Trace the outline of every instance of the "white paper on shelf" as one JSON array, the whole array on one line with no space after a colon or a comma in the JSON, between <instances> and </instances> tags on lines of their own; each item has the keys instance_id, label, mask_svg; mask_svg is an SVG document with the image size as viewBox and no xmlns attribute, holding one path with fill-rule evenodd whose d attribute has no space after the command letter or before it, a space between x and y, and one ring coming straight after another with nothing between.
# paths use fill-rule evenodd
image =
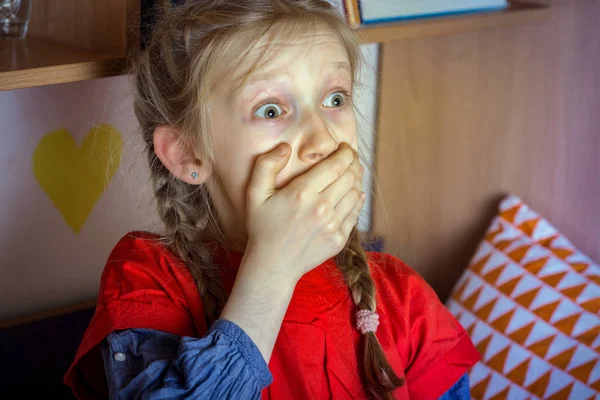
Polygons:
<instances>
[{"instance_id":1,"label":"white paper on shelf","mask_svg":"<svg viewBox=\"0 0 600 400\"><path fill-rule=\"evenodd\" d=\"M387 20L426 16L431 16L441 14L447 14L490 9L495 9L504 8L508 6L507 0L360 0L360 6L363 22L375 22L381 20Z\"/></svg>"}]
</instances>

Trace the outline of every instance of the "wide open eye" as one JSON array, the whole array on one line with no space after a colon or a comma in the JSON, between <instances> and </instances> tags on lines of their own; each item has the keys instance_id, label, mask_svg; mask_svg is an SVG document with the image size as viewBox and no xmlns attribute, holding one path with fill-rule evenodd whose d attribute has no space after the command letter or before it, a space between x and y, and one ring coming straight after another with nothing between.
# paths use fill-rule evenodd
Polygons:
<instances>
[{"instance_id":1,"label":"wide open eye","mask_svg":"<svg viewBox=\"0 0 600 400\"><path fill-rule=\"evenodd\" d=\"M330 107L332 108L341 107L345 104L346 100L346 97L344 93L340 92L336 92L327 97L323 103L324 108L325 107Z\"/></svg>"},{"instance_id":2,"label":"wide open eye","mask_svg":"<svg viewBox=\"0 0 600 400\"><path fill-rule=\"evenodd\" d=\"M275 119L282 115L283 111L279 105L273 103L269 103L262 106L255 112L255 115L261 118L268 119Z\"/></svg>"}]
</instances>

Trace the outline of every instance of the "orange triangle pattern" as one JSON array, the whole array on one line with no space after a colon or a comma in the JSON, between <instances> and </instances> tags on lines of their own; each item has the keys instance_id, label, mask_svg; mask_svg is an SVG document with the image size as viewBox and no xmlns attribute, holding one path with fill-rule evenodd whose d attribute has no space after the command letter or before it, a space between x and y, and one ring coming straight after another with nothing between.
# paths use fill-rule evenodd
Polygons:
<instances>
[{"instance_id":1,"label":"orange triangle pattern","mask_svg":"<svg viewBox=\"0 0 600 400\"><path fill-rule=\"evenodd\" d=\"M541 218L538 217L524 222L518 228L529 237L532 237L536 227L539 222Z\"/></svg>"},{"instance_id":2,"label":"orange triangle pattern","mask_svg":"<svg viewBox=\"0 0 600 400\"><path fill-rule=\"evenodd\" d=\"M495 395L488 400L506 400L508 395L508 392L511 386L507 384L506 388Z\"/></svg>"},{"instance_id":3,"label":"orange triangle pattern","mask_svg":"<svg viewBox=\"0 0 600 400\"><path fill-rule=\"evenodd\" d=\"M576 349L576 346L572 347L572 348L560 353L548 360L551 363L562 370L565 370L569 363Z\"/></svg>"},{"instance_id":4,"label":"orange triangle pattern","mask_svg":"<svg viewBox=\"0 0 600 400\"><path fill-rule=\"evenodd\" d=\"M543 257L543 258L533 261L524 265L525 266L523 267L531 273L535 275L545 266L549 258L550 257Z\"/></svg>"},{"instance_id":5,"label":"orange triangle pattern","mask_svg":"<svg viewBox=\"0 0 600 400\"><path fill-rule=\"evenodd\" d=\"M514 299L516 302L526 308L530 308L529 307L537 295L540 289L541 288L535 288L518 296Z\"/></svg>"},{"instance_id":6,"label":"orange triangle pattern","mask_svg":"<svg viewBox=\"0 0 600 400\"><path fill-rule=\"evenodd\" d=\"M503 333L507 331L506 330L509 324L512 319L516 309L514 309L491 322L492 327L493 327L498 331Z\"/></svg>"},{"instance_id":7,"label":"orange triangle pattern","mask_svg":"<svg viewBox=\"0 0 600 400\"><path fill-rule=\"evenodd\" d=\"M494 330L477 343L476 347L483 357L487 353L495 354L488 360L480 363L490 368L483 379L471 388L473 399L489 400L485 392L497 393L490 399L505 399L509 397L511 386L491 379L493 374L500 374L511 382L535 396L554 400L583 397L581 393L574 393L581 384L600 392L600 379L593 378L595 369L599 365L600 347L597 342L600 335L600 324L592 319L595 315L600 319L600 296L595 291L600 284L600 276L589 263L567 261L586 258L571 257L579 251L564 244L563 236L550 228L551 235L538 240L532 240L534 234L539 236L543 218L533 212L523 203L512 199L499 215L505 222L496 220L486 233L485 239L491 247L491 252L469 266L470 274L453 293L452 299L463 306L476 321L464 327L471 338L480 321ZM550 384L555 385L554 379L561 379L551 371L560 369L578 381L569 384L550 396L545 396ZM531 335L544 334L534 329L541 319L552 326L553 331L548 331L540 340L527 346L527 350L520 347L532 340ZM513 263L499 265L483 274L484 270L490 267L489 261L499 253L520 265L521 272L515 269ZM570 264L572 270L556 272L553 265L548 265L548 261L557 262L556 257ZM462 301L473 279L480 279L487 282ZM542 369L537 374L547 371L525 387L529 370L538 366ZM582 360L589 360L580 365L574 358L581 356L582 351L595 352L593 358L586 354ZM515 237L505 229L510 225L524 233ZM505 342L491 339L497 334L513 342L507 348ZM554 292L549 299L539 299L540 294L550 290ZM533 302L539 300L545 304L535 310L531 309ZM561 351L551 356L547 353L551 345ZM504 273L508 273L508 280L501 284L496 284ZM507 329L514 323L521 327L508 334ZM487 303L475 310L475 304L486 298ZM550 275L539 276L541 270L553 270ZM462 309L454 309L454 314L459 318L462 314ZM564 303L566 297L583 309L578 311L576 306L570 302ZM515 365L505 375L507 364ZM538 259L532 261L534 247ZM519 296L512 294L520 286ZM490 286L495 287L497 292L489 292ZM565 343L563 335L569 336L569 341ZM567 371L568 365L578 365ZM491 321L492 310L496 316ZM514 355L518 360L508 360ZM590 378L597 380L589 384ZM525 318L516 322L515 318Z\"/></svg>"},{"instance_id":8,"label":"orange triangle pattern","mask_svg":"<svg viewBox=\"0 0 600 400\"><path fill-rule=\"evenodd\" d=\"M471 394L474 399L483 399L491 378L491 374L484 379L483 379L475 385L471 387Z\"/></svg>"},{"instance_id":9,"label":"orange triangle pattern","mask_svg":"<svg viewBox=\"0 0 600 400\"><path fill-rule=\"evenodd\" d=\"M513 239L510 239L506 240L502 240L495 243L494 245L498 250L503 251L513 243Z\"/></svg>"},{"instance_id":10,"label":"orange triangle pattern","mask_svg":"<svg viewBox=\"0 0 600 400\"><path fill-rule=\"evenodd\" d=\"M477 324L475 323L474 322L471 326L466 329L466 331L469 337L472 337L473 335L474 329Z\"/></svg>"},{"instance_id":11,"label":"orange triangle pattern","mask_svg":"<svg viewBox=\"0 0 600 400\"><path fill-rule=\"evenodd\" d=\"M488 232L485 238L487 242L493 242L497 235L503 232L503 228L501 224L498 224L498 226L495 230Z\"/></svg>"},{"instance_id":12,"label":"orange triangle pattern","mask_svg":"<svg viewBox=\"0 0 600 400\"><path fill-rule=\"evenodd\" d=\"M495 305L498 300L498 298L496 298L483 306L478 310L475 313L478 317L485 321L487 321L489 316Z\"/></svg>"},{"instance_id":13,"label":"orange triangle pattern","mask_svg":"<svg viewBox=\"0 0 600 400\"><path fill-rule=\"evenodd\" d=\"M550 375L551 371L548 371L542 376L537 380L529 385L526 389L533 394L543 398L547 388L550 379Z\"/></svg>"},{"instance_id":14,"label":"orange triangle pattern","mask_svg":"<svg viewBox=\"0 0 600 400\"><path fill-rule=\"evenodd\" d=\"M593 359L569 371L571 375L582 382L587 383L589 379L591 373L598 359Z\"/></svg>"},{"instance_id":15,"label":"orange triangle pattern","mask_svg":"<svg viewBox=\"0 0 600 400\"><path fill-rule=\"evenodd\" d=\"M593 343L600 334L600 325L582 333L575 338L576 339L580 342L586 345L591 347ZM598 352L598 349L595 350Z\"/></svg>"},{"instance_id":16,"label":"orange triangle pattern","mask_svg":"<svg viewBox=\"0 0 600 400\"><path fill-rule=\"evenodd\" d=\"M490 343L492 337L491 333L489 336L476 345L476 348L481 355L484 356Z\"/></svg>"},{"instance_id":17,"label":"orange triangle pattern","mask_svg":"<svg viewBox=\"0 0 600 400\"><path fill-rule=\"evenodd\" d=\"M554 339L556 335L552 335L548 337L532 344L528 347L530 351L542 358L545 358L549 345L551 344Z\"/></svg>"},{"instance_id":18,"label":"orange triangle pattern","mask_svg":"<svg viewBox=\"0 0 600 400\"><path fill-rule=\"evenodd\" d=\"M555 254L555 255L563 260L564 260L568 257L574 253L574 251L570 249L562 248L554 248L550 250Z\"/></svg>"},{"instance_id":19,"label":"orange triangle pattern","mask_svg":"<svg viewBox=\"0 0 600 400\"><path fill-rule=\"evenodd\" d=\"M551 318L554 312L562 300L560 299L556 301L545 305L541 307L534 310L533 311L536 315L548 322Z\"/></svg>"},{"instance_id":20,"label":"orange triangle pattern","mask_svg":"<svg viewBox=\"0 0 600 400\"><path fill-rule=\"evenodd\" d=\"M573 329L576 323L579 319L581 315L582 314L577 314L570 316L556 322L554 324L555 327L568 336L570 336Z\"/></svg>"},{"instance_id":21,"label":"orange triangle pattern","mask_svg":"<svg viewBox=\"0 0 600 400\"><path fill-rule=\"evenodd\" d=\"M463 311L459 311L455 314L455 318L458 320L460 320L461 317L463 313L461 312Z\"/></svg>"},{"instance_id":22,"label":"orange triangle pattern","mask_svg":"<svg viewBox=\"0 0 600 400\"><path fill-rule=\"evenodd\" d=\"M550 286L555 287L557 286L567 273L568 272L561 272L554 274L539 278L541 279L541 280Z\"/></svg>"},{"instance_id":23,"label":"orange triangle pattern","mask_svg":"<svg viewBox=\"0 0 600 400\"><path fill-rule=\"evenodd\" d=\"M511 224L514 223L515 218L517 214L520 210L521 209L521 205L520 204L518 205L513 207L500 213L500 218L501 218L511 223Z\"/></svg>"},{"instance_id":24,"label":"orange triangle pattern","mask_svg":"<svg viewBox=\"0 0 600 400\"><path fill-rule=\"evenodd\" d=\"M596 275L587 275L587 278L595 283L600 286L600 276Z\"/></svg>"},{"instance_id":25,"label":"orange triangle pattern","mask_svg":"<svg viewBox=\"0 0 600 400\"><path fill-rule=\"evenodd\" d=\"M483 288L479 288L467 298L462 302L464 308L468 309L469 310L473 310L476 302Z\"/></svg>"},{"instance_id":26,"label":"orange triangle pattern","mask_svg":"<svg viewBox=\"0 0 600 400\"><path fill-rule=\"evenodd\" d=\"M560 291L563 294L567 297L571 299L576 299L587 286L588 284L586 283L582 283L582 284L566 288Z\"/></svg>"},{"instance_id":27,"label":"orange triangle pattern","mask_svg":"<svg viewBox=\"0 0 600 400\"><path fill-rule=\"evenodd\" d=\"M472 271L478 275L481 275L484 266L486 265L492 254L492 252L484 257L479 261L478 262L473 264L469 267Z\"/></svg>"},{"instance_id":28,"label":"orange triangle pattern","mask_svg":"<svg viewBox=\"0 0 600 400\"><path fill-rule=\"evenodd\" d=\"M500 266L496 268L495 268L484 275L482 277L483 279L492 285L496 285L495 284L500 275L503 271L506 266L506 264L504 264Z\"/></svg>"},{"instance_id":29,"label":"orange triangle pattern","mask_svg":"<svg viewBox=\"0 0 600 400\"><path fill-rule=\"evenodd\" d=\"M511 259L518 263L522 260L530 249L531 247L530 245L527 245L520 247L512 251L507 254Z\"/></svg>"},{"instance_id":30,"label":"orange triangle pattern","mask_svg":"<svg viewBox=\"0 0 600 400\"><path fill-rule=\"evenodd\" d=\"M504 365L506 361L510 347L511 346L507 346L504 350L501 351L486 362L487 365L501 374L503 373Z\"/></svg>"},{"instance_id":31,"label":"orange triangle pattern","mask_svg":"<svg viewBox=\"0 0 600 400\"><path fill-rule=\"evenodd\" d=\"M470 280L466 279L464 281L458 288L455 292L452 297L456 302L460 302L461 297L462 298L464 291L467 286L467 284L469 281Z\"/></svg>"},{"instance_id":32,"label":"orange triangle pattern","mask_svg":"<svg viewBox=\"0 0 600 400\"><path fill-rule=\"evenodd\" d=\"M557 237L558 236L555 235L551 236L540 240L539 239L537 243L541 246L545 248L550 248L550 247L552 243Z\"/></svg>"},{"instance_id":33,"label":"orange triangle pattern","mask_svg":"<svg viewBox=\"0 0 600 400\"><path fill-rule=\"evenodd\" d=\"M509 334L509 338L516 342L517 343L524 343L527 339L533 328L535 324L535 321L528 324Z\"/></svg>"},{"instance_id":34,"label":"orange triangle pattern","mask_svg":"<svg viewBox=\"0 0 600 400\"><path fill-rule=\"evenodd\" d=\"M510 296L516 286L523 277L523 275L520 275L506 282L499 286L498 285L498 290L500 291L504 294L508 296Z\"/></svg>"},{"instance_id":35,"label":"orange triangle pattern","mask_svg":"<svg viewBox=\"0 0 600 400\"><path fill-rule=\"evenodd\" d=\"M574 383L572 382L564 388L560 390L547 399L549 400L568 400L572 390Z\"/></svg>"},{"instance_id":36,"label":"orange triangle pattern","mask_svg":"<svg viewBox=\"0 0 600 400\"><path fill-rule=\"evenodd\" d=\"M506 378L515 383L521 386L523 386L525 380L526 374L528 370L531 358L528 358L526 361L520 364L512 370L506 375Z\"/></svg>"},{"instance_id":37,"label":"orange triangle pattern","mask_svg":"<svg viewBox=\"0 0 600 400\"><path fill-rule=\"evenodd\" d=\"M600 297L592 299L580 304L582 308L593 314L598 314L600 311Z\"/></svg>"},{"instance_id":38,"label":"orange triangle pattern","mask_svg":"<svg viewBox=\"0 0 600 400\"><path fill-rule=\"evenodd\" d=\"M586 270L589 266L589 264L585 263L570 263L570 265L575 271L580 273Z\"/></svg>"},{"instance_id":39,"label":"orange triangle pattern","mask_svg":"<svg viewBox=\"0 0 600 400\"><path fill-rule=\"evenodd\" d=\"M597 381L593 383L590 385L588 385L598 392L600 392L600 380L597 380Z\"/></svg>"}]
</instances>

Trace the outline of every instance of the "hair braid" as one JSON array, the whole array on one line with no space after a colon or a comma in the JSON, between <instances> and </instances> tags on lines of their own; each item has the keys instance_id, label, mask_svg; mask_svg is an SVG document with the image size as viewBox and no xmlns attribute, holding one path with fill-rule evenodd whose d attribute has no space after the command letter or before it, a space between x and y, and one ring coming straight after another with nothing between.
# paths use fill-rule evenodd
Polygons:
<instances>
[{"instance_id":1,"label":"hair braid","mask_svg":"<svg viewBox=\"0 0 600 400\"><path fill-rule=\"evenodd\" d=\"M344 276L357 310L365 310L376 311L376 288L370 273L366 255L362 246L359 233L355 226L345 247L336 259L338 267ZM366 332L365 337L364 367L367 389L376 400L384 400L393 399L391 392L397 388L403 385L403 380L398 377L387 360L382 348L374 332Z\"/></svg>"},{"instance_id":2,"label":"hair braid","mask_svg":"<svg viewBox=\"0 0 600 400\"><path fill-rule=\"evenodd\" d=\"M168 247L181 258L188 268L193 277L203 301L203 307L209 323L217 319L226 301L226 295L218 271L218 267L214 264L211 250L200 240L202 231L209 223L210 209L209 198L203 185L197 187L172 178L164 166L159 162L152 162L155 192L159 214L165 226L165 234L164 239Z\"/></svg>"}]
</instances>

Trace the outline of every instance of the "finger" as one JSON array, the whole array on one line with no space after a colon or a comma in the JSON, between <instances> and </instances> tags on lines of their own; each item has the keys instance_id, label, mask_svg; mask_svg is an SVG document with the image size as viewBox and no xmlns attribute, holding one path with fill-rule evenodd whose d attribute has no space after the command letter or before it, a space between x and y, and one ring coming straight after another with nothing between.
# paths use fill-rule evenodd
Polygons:
<instances>
[{"instance_id":1,"label":"finger","mask_svg":"<svg viewBox=\"0 0 600 400\"><path fill-rule=\"evenodd\" d=\"M355 180L355 183L353 188L357 190L360 194L363 190L363 182L364 168L359 162L357 174L357 176Z\"/></svg>"},{"instance_id":2,"label":"finger","mask_svg":"<svg viewBox=\"0 0 600 400\"><path fill-rule=\"evenodd\" d=\"M286 165L290 157L291 149L288 143L282 143L270 152L260 155L256 160L254 169L249 183L248 192L248 202L251 204L261 204L276 191L276 180L277 176L283 169Z\"/></svg>"},{"instance_id":3,"label":"finger","mask_svg":"<svg viewBox=\"0 0 600 400\"><path fill-rule=\"evenodd\" d=\"M337 150L324 160L318 163L309 171L292 181L291 185L297 187L311 187L316 193L320 193L331 184L342 176L346 170L358 156L356 152L346 143L342 143Z\"/></svg>"},{"instance_id":4,"label":"finger","mask_svg":"<svg viewBox=\"0 0 600 400\"><path fill-rule=\"evenodd\" d=\"M362 189L362 183L356 181L360 181L360 163L357 158L353 162L342 175L342 176L326 188L322 193L323 198L327 199L328 203L337 208L338 203L354 188L357 190L356 197L358 197Z\"/></svg>"},{"instance_id":5,"label":"finger","mask_svg":"<svg viewBox=\"0 0 600 400\"><path fill-rule=\"evenodd\" d=\"M337 220L343 222L346 218L354 209L361 196L361 192L353 188L341 199L335 208L335 213Z\"/></svg>"},{"instance_id":6,"label":"finger","mask_svg":"<svg viewBox=\"0 0 600 400\"><path fill-rule=\"evenodd\" d=\"M366 194L362 193L358 202L354 206L351 212L345 218L340 226L340 232L347 238L350 234L352 230L357 223L361 208L362 208L366 199Z\"/></svg>"}]
</instances>

